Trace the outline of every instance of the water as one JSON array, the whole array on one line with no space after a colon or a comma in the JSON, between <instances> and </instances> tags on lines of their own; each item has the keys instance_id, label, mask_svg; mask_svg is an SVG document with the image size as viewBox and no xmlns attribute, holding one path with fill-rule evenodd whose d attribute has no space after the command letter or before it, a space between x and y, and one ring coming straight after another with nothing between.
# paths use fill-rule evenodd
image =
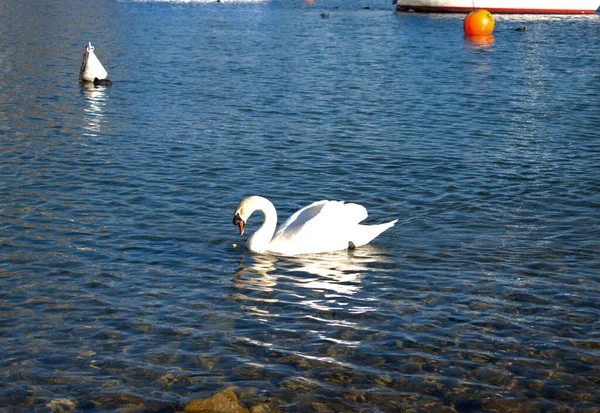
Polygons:
<instances>
[{"instance_id":1,"label":"water","mask_svg":"<svg viewBox=\"0 0 600 413\"><path fill-rule=\"evenodd\" d=\"M26 1L0 3L0 411L178 411L190 400L208 397L231 386L243 406L255 412L597 412L600 408L600 16L497 16L493 40L464 39L461 16L396 14L388 1L317 1L312 4L289 0L238 3ZM399 218L398 224L363 249L318 256L287 258L250 254L230 221L239 200L253 193L271 198L283 219L308 202L326 198L358 202L369 208L371 224ZM115 85L96 89L77 84L81 55L90 40ZM251 217L248 233L259 227L260 216Z\"/></svg>"}]
</instances>

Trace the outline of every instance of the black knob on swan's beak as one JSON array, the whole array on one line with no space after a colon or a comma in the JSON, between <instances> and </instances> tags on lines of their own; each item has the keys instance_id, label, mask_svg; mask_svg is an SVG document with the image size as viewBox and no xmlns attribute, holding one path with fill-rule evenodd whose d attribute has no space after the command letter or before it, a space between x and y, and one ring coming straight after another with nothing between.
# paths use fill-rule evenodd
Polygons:
<instances>
[{"instance_id":1,"label":"black knob on swan's beak","mask_svg":"<svg viewBox=\"0 0 600 413\"><path fill-rule=\"evenodd\" d=\"M237 214L235 214L232 223L233 221L233 225L235 225L239 227L240 236L242 236L244 232L245 222L240 218L239 213Z\"/></svg>"}]
</instances>

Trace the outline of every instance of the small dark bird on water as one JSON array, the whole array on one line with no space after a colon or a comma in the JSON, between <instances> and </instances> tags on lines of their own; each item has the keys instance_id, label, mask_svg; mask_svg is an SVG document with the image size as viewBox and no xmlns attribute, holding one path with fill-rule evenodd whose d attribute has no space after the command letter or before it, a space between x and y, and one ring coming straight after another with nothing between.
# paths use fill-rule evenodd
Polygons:
<instances>
[{"instance_id":1,"label":"small dark bird on water","mask_svg":"<svg viewBox=\"0 0 600 413\"><path fill-rule=\"evenodd\" d=\"M524 26L522 27L518 27L517 26L516 31L520 31L522 32L527 30L528 29Z\"/></svg>"},{"instance_id":2,"label":"small dark bird on water","mask_svg":"<svg viewBox=\"0 0 600 413\"><path fill-rule=\"evenodd\" d=\"M93 82L94 86L111 86L113 82L107 79L102 79L94 78Z\"/></svg>"},{"instance_id":3,"label":"small dark bird on water","mask_svg":"<svg viewBox=\"0 0 600 413\"><path fill-rule=\"evenodd\" d=\"M323 18L327 18L329 17L329 13L321 13L321 17Z\"/></svg>"}]
</instances>

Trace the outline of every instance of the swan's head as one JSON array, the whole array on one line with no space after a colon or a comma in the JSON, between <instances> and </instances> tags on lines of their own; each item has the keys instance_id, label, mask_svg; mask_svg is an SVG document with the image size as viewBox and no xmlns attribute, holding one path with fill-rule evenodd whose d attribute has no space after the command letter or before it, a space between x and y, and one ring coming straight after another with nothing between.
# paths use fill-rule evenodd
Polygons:
<instances>
[{"instance_id":1,"label":"swan's head","mask_svg":"<svg viewBox=\"0 0 600 413\"><path fill-rule=\"evenodd\" d=\"M240 236L244 235L244 229L247 221L250 216L256 209L254 197L249 197L240 202L236 209L234 213L233 224L239 228Z\"/></svg>"},{"instance_id":2,"label":"swan's head","mask_svg":"<svg viewBox=\"0 0 600 413\"><path fill-rule=\"evenodd\" d=\"M240 236L244 235L244 230L246 223L254 211L258 210L273 209L273 215L274 213L274 208L270 202L265 198L258 196L250 196L240 202L236 209L234 213L233 224L239 228Z\"/></svg>"}]
</instances>

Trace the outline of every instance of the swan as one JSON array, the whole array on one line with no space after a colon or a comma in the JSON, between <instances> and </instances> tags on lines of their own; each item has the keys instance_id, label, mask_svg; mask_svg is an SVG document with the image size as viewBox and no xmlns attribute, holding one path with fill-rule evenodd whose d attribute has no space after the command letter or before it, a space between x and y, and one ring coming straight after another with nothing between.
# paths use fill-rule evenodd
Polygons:
<instances>
[{"instance_id":1,"label":"swan","mask_svg":"<svg viewBox=\"0 0 600 413\"><path fill-rule=\"evenodd\" d=\"M273 204L266 198L259 196L251 196L241 201L234 213L233 224L239 227L240 237L244 234L245 225L252 213L258 210L264 214L264 221L262 225L247 241L248 250L259 253L273 253L283 255L294 255L330 252L359 247L367 244L383 232L395 224L398 220L376 225L364 225L358 224L368 217L366 208L359 204L325 200L315 202L297 211L276 230L277 220L277 213Z\"/></svg>"}]
</instances>

